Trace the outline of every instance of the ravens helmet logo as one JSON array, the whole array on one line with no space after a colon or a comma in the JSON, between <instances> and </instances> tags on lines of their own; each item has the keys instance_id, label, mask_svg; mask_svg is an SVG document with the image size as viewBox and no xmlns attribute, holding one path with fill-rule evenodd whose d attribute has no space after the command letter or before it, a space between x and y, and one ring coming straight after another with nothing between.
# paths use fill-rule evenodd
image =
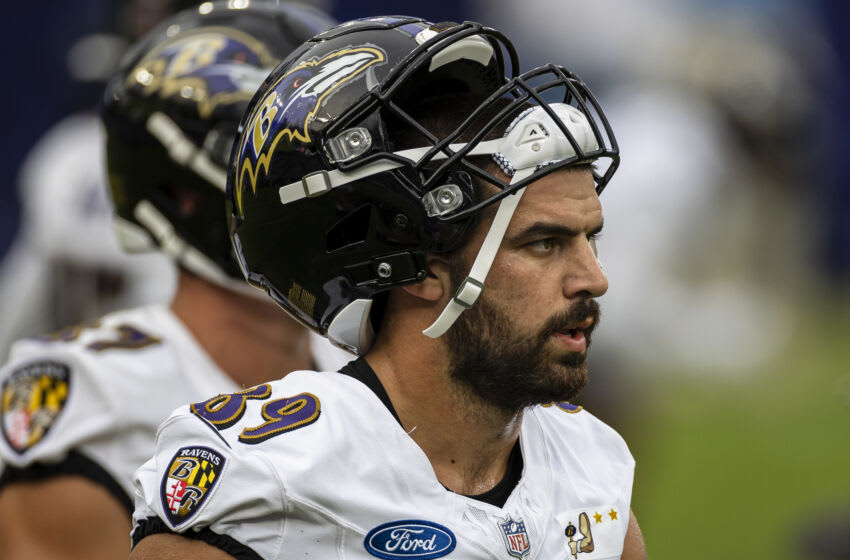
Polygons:
<instances>
[{"instance_id":1,"label":"ravens helmet logo","mask_svg":"<svg viewBox=\"0 0 850 560\"><path fill-rule=\"evenodd\" d=\"M256 180L261 169L268 171L269 163L279 141L285 136L291 142L298 141L306 144L312 141L308 127L326 99L341 86L361 74L369 67L387 60L385 54L377 48L365 46L338 50L318 59L304 61L280 77L267 96L256 108L248 121L240 148L237 163L236 205L238 212L242 213L243 180L247 175L252 192L256 193ZM279 129L269 144L268 138L271 128ZM271 126L278 120L281 126Z\"/></svg>"}]
</instances>

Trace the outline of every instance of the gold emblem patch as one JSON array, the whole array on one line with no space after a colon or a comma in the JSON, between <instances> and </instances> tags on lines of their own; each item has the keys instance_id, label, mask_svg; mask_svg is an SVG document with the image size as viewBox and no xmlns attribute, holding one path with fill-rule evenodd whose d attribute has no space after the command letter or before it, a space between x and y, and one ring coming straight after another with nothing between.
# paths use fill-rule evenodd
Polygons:
<instances>
[{"instance_id":1,"label":"gold emblem patch","mask_svg":"<svg viewBox=\"0 0 850 560\"><path fill-rule=\"evenodd\" d=\"M628 529L628 509L615 504L601 504L557 513L555 517L557 522L563 527L565 539L564 543L568 554L565 558L578 560L600 558L618 558L622 555L624 538Z\"/></svg>"},{"instance_id":2,"label":"gold emblem patch","mask_svg":"<svg viewBox=\"0 0 850 560\"><path fill-rule=\"evenodd\" d=\"M63 409L68 396L70 381L70 369L66 364L50 361L29 363L14 371L2 384L2 401L0 405L2 416L2 433L9 446L20 455L35 445L44 438Z\"/></svg>"}]
</instances>

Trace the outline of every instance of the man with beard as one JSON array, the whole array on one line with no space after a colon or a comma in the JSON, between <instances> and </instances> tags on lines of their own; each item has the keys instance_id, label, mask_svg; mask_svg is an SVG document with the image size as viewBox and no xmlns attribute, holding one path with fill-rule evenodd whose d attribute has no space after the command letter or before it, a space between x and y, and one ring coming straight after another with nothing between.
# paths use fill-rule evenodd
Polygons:
<instances>
[{"instance_id":1,"label":"man with beard","mask_svg":"<svg viewBox=\"0 0 850 560\"><path fill-rule=\"evenodd\" d=\"M545 322L534 331L517 332L515 314L499 306L499 300L491 301L490 291L483 293L476 305L460 316L452 328L445 334L450 360L449 372L458 389L507 411L513 412L537 404L556 401L569 401L579 394L587 382L586 359L592 332L598 323L600 312L598 303L588 295L600 296L606 289L598 284L606 279L597 277L592 279L596 283L586 295L577 295L572 299L574 303L560 312L553 311ZM577 340L565 343L561 338L557 340L566 347L562 352L553 354L547 349L555 336L571 331L573 325L579 331ZM460 280L466 277L469 266L456 266L460 258L455 257L450 262L450 275L453 287L449 292L456 293ZM566 177L565 181L581 180L581 173L590 178L590 169L571 172L579 177ZM553 240L538 240L540 252L546 252L545 245ZM573 237L581 234L568 232ZM598 228L603 226L600 218Z\"/></svg>"},{"instance_id":2,"label":"man with beard","mask_svg":"<svg viewBox=\"0 0 850 560\"><path fill-rule=\"evenodd\" d=\"M161 426L156 453L138 472L132 558L416 558L646 558L643 540L629 506L634 462L622 438L590 414L569 402L587 382L586 354L607 281L596 258L595 239L603 224L599 194L613 175L619 156L611 128L586 85L568 70L551 64L517 76L517 55L501 33L474 23L438 24L397 16L358 20L327 30L303 45L268 77L244 116L228 179L231 235L245 277L305 325L361 356L338 372L296 371L281 380L181 407Z\"/></svg>"}]
</instances>

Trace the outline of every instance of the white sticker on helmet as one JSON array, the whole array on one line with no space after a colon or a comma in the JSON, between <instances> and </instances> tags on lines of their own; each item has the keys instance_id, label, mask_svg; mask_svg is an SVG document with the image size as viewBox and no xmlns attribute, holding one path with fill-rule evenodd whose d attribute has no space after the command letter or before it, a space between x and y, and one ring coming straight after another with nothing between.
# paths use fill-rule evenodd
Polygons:
<instances>
[{"instance_id":1,"label":"white sticker on helmet","mask_svg":"<svg viewBox=\"0 0 850 560\"><path fill-rule=\"evenodd\" d=\"M513 171L531 168L538 168L576 156L576 150L561 129L541 105L524 112L512 123L497 152L494 156L504 171ZM575 107L562 103L554 103L547 106L554 112L576 142L580 156L598 150L599 146L593 131L585 115Z\"/></svg>"}]
</instances>

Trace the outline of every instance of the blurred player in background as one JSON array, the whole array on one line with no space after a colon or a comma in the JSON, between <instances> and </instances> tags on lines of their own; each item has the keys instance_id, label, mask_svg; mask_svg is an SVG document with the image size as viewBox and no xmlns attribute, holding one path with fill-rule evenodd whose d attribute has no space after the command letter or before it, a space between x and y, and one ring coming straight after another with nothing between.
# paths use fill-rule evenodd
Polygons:
<instances>
[{"instance_id":1,"label":"blurred player in background","mask_svg":"<svg viewBox=\"0 0 850 560\"><path fill-rule=\"evenodd\" d=\"M114 74L127 47L165 18L196 3L183 0L119 0L108 6L115 12L108 32L83 35L66 50L65 65L79 92L62 94L85 98L84 109L64 118L49 129L29 152L20 167L17 186L22 212L20 231L0 263L0 308L4 311L0 325L0 362L6 361L11 344L19 338L52 331L64 326L94 319L109 312L156 302L166 302L173 296L176 282L175 267L169 258L158 252L136 255L125 254L112 233L112 209L107 195L103 128L96 109L107 80Z\"/></svg>"},{"instance_id":2,"label":"blurred player in background","mask_svg":"<svg viewBox=\"0 0 850 560\"><path fill-rule=\"evenodd\" d=\"M107 166L121 244L130 251L159 249L179 266L176 294L169 305L154 305L113 313L96 321L16 343L9 362L0 372L0 453L3 469L0 485L0 558L117 558L128 554L133 471L152 453L156 427L176 405L217 392L230 393L296 369L311 367L335 369L348 360L347 354L308 332L244 282L231 250L226 227L224 197L226 163L240 117L250 97L274 65L300 43L331 23L325 15L300 6L260 2L235 9L224 3L206 3L172 17L134 46L107 87L102 114L107 133Z\"/></svg>"},{"instance_id":3,"label":"blurred player in background","mask_svg":"<svg viewBox=\"0 0 850 560\"><path fill-rule=\"evenodd\" d=\"M160 429L155 456L138 471L133 558L444 558L646 558L643 540L630 507L634 461L621 437L591 414L570 403L587 381L586 353L607 282L596 258L595 237L603 227L600 194L616 170L619 154L610 125L584 83L565 68L549 64L518 76L518 55L503 34L475 23L437 24L399 16L361 19L327 30L298 49L270 75L246 113L227 179L233 241L246 277L307 326L362 356L336 373L299 370L278 381L178 408Z\"/></svg>"},{"instance_id":4,"label":"blurred player in background","mask_svg":"<svg viewBox=\"0 0 850 560\"><path fill-rule=\"evenodd\" d=\"M122 251L112 231L112 211L107 194L103 148L104 138L100 122L95 114L79 113L66 118L50 129L30 153L22 166L19 177L19 190L23 213L20 232L0 265L0 306L3 310L3 319L0 323L0 360L5 361L12 343L20 338L57 329L64 325L93 319L107 312L149 303L167 301L174 293L176 274L172 262L162 254L128 255Z\"/></svg>"}]
</instances>

